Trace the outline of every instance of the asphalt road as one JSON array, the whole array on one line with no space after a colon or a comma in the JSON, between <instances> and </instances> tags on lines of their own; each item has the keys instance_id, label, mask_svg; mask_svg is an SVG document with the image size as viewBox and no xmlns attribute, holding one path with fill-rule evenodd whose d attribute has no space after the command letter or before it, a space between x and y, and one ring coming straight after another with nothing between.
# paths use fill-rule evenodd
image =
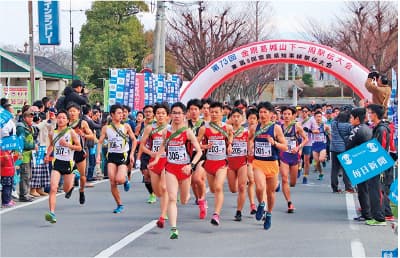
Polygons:
<instances>
[{"instance_id":1,"label":"asphalt road","mask_svg":"<svg viewBox=\"0 0 400 258\"><path fill-rule=\"evenodd\" d=\"M263 229L263 224L250 215L248 200L243 211L243 219L240 223L232 220L235 213L236 194L229 193L225 184L225 200L221 216L221 225L217 227L210 223L212 209L214 200L212 194L208 194L209 214L205 220L198 220L198 209L192 198L187 206L178 205L178 227L180 234L178 240L169 240L169 226L162 229L157 228L155 223L159 213L159 204L146 204L148 195L141 181L141 173L135 173L132 179L132 189L126 193L120 188L125 209L122 214L112 214L115 204L110 192L108 180L98 181L94 188L87 189L86 204L82 207L78 202L77 187L68 201L62 193L57 196L57 224L50 224L44 220L44 215L48 210L47 197L43 197L32 203L20 204L15 208L1 210L1 243L0 248L2 257L111 257L135 257L198 256L207 257L212 256L285 257L381 257L382 250L392 250L397 247L397 237L389 226L372 227L352 220L358 206L357 194L332 194L330 187L329 174L321 181L316 180L317 175L312 173L308 185L298 184L295 188L291 188L293 201L297 212L290 214L286 213L287 205L281 191L277 195L277 199L272 218L272 228L267 231Z\"/></svg>"}]
</instances>

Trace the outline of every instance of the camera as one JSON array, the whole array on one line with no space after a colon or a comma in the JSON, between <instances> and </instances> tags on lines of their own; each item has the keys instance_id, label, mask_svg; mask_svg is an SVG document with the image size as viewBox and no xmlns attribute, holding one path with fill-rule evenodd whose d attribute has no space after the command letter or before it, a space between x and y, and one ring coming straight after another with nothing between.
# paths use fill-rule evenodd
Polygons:
<instances>
[{"instance_id":1,"label":"camera","mask_svg":"<svg viewBox=\"0 0 400 258\"><path fill-rule=\"evenodd\" d=\"M376 66L375 65L371 65L370 68L370 73L368 74L368 78L377 79L378 79L380 75L379 76L379 72L376 70Z\"/></svg>"},{"instance_id":2,"label":"camera","mask_svg":"<svg viewBox=\"0 0 400 258\"><path fill-rule=\"evenodd\" d=\"M33 112L33 122L38 122L40 119L40 112Z\"/></svg>"}]
</instances>

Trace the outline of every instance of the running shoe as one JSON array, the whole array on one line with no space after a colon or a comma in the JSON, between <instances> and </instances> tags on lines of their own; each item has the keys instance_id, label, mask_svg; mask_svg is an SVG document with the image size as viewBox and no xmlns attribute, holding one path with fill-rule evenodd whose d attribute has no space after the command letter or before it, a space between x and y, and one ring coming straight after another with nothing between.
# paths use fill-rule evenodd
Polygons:
<instances>
[{"instance_id":1,"label":"running shoe","mask_svg":"<svg viewBox=\"0 0 400 258\"><path fill-rule=\"evenodd\" d=\"M80 174L78 170L76 169L71 172L74 174L75 174L75 180L79 180L80 178Z\"/></svg>"},{"instance_id":2,"label":"running shoe","mask_svg":"<svg viewBox=\"0 0 400 258\"><path fill-rule=\"evenodd\" d=\"M256 211L256 205L255 204L251 204L250 207L251 212L249 213L252 215L256 214L257 209Z\"/></svg>"},{"instance_id":3,"label":"running shoe","mask_svg":"<svg viewBox=\"0 0 400 258\"><path fill-rule=\"evenodd\" d=\"M113 213L121 213L124 209L124 205L120 204L122 205L118 205L117 208L116 207L113 211Z\"/></svg>"},{"instance_id":4,"label":"running shoe","mask_svg":"<svg viewBox=\"0 0 400 258\"><path fill-rule=\"evenodd\" d=\"M361 222L363 222L367 220L366 218L362 216L358 216L358 217L353 218L353 220ZM372 219L367 219L370 220Z\"/></svg>"},{"instance_id":5,"label":"running shoe","mask_svg":"<svg viewBox=\"0 0 400 258\"><path fill-rule=\"evenodd\" d=\"M156 223L159 228L163 228L165 223L165 219L161 216L160 216L157 222L158 223Z\"/></svg>"},{"instance_id":6,"label":"running shoe","mask_svg":"<svg viewBox=\"0 0 400 258\"><path fill-rule=\"evenodd\" d=\"M199 206L198 204L199 210L199 218L201 219L205 219L207 215L207 204L206 200L198 200Z\"/></svg>"},{"instance_id":7,"label":"running shoe","mask_svg":"<svg viewBox=\"0 0 400 258\"><path fill-rule=\"evenodd\" d=\"M238 210L236 213L237 214L233 217L236 218L233 220L237 221L241 221L242 220L242 216L241 211Z\"/></svg>"},{"instance_id":8,"label":"running shoe","mask_svg":"<svg viewBox=\"0 0 400 258\"><path fill-rule=\"evenodd\" d=\"M84 192L80 192L79 201L79 202L82 206L85 202L85 193Z\"/></svg>"},{"instance_id":9,"label":"running shoe","mask_svg":"<svg viewBox=\"0 0 400 258\"><path fill-rule=\"evenodd\" d=\"M128 177L126 177L126 180L124 184L124 188L125 192L128 192L130 189L131 185L128 179Z\"/></svg>"},{"instance_id":10,"label":"running shoe","mask_svg":"<svg viewBox=\"0 0 400 258\"><path fill-rule=\"evenodd\" d=\"M386 221L378 221L374 219L370 219L372 220L366 220L365 223L366 225L373 226L385 226L387 225Z\"/></svg>"},{"instance_id":11,"label":"running shoe","mask_svg":"<svg viewBox=\"0 0 400 258\"><path fill-rule=\"evenodd\" d=\"M318 178L316 179L319 180L323 180L323 174L319 174Z\"/></svg>"},{"instance_id":12,"label":"running shoe","mask_svg":"<svg viewBox=\"0 0 400 258\"><path fill-rule=\"evenodd\" d=\"M9 200L11 201L5 204L2 204L2 208L11 208L15 206L16 204L13 200Z\"/></svg>"},{"instance_id":13,"label":"running shoe","mask_svg":"<svg viewBox=\"0 0 400 258\"><path fill-rule=\"evenodd\" d=\"M275 192L279 192L280 190L280 185L279 183L275 190Z\"/></svg>"},{"instance_id":14,"label":"running shoe","mask_svg":"<svg viewBox=\"0 0 400 258\"><path fill-rule=\"evenodd\" d=\"M294 213L295 209L294 205L291 203L288 207L288 211L286 212L290 213Z\"/></svg>"},{"instance_id":15,"label":"running shoe","mask_svg":"<svg viewBox=\"0 0 400 258\"><path fill-rule=\"evenodd\" d=\"M333 190L333 193L339 193L337 194L343 193L343 190L341 189L336 189L338 190Z\"/></svg>"},{"instance_id":16,"label":"running shoe","mask_svg":"<svg viewBox=\"0 0 400 258\"><path fill-rule=\"evenodd\" d=\"M308 180L306 176L304 176L303 179L302 183L305 184L309 183L308 182Z\"/></svg>"},{"instance_id":17,"label":"running shoe","mask_svg":"<svg viewBox=\"0 0 400 258\"><path fill-rule=\"evenodd\" d=\"M395 217L393 216L385 216L385 220L388 221L395 221Z\"/></svg>"},{"instance_id":18,"label":"running shoe","mask_svg":"<svg viewBox=\"0 0 400 258\"><path fill-rule=\"evenodd\" d=\"M271 227L272 214L268 212L266 212L266 214L264 224L264 229L267 230Z\"/></svg>"},{"instance_id":19,"label":"running shoe","mask_svg":"<svg viewBox=\"0 0 400 258\"><path fill-rule=\"evenodd\" d=\"M68 199L70 198L74 189L73 185L69 191L65 193L65 198Z\"/></svg>"},{"instance_id":20,"label":"running shoe","mask_svg":"<svg viewBox=\"0 0 400 258\"><path fill-rule=\"evenodd\" d=\"M50 222L52 224L56 223L57 219L56 221L56 216L53 212L49 212L45 214L45 220Z\"/></svg>"},{"instance_id":21,"label":"running shoe","mask_svg":"<svg viewBox=\"0 0 400 258\"><path fill-rule=\"evenodd\" d=\"M147 203L151 204L156 203L156 196L153 192L152 194L150 194L148 199L147 202Z\"/></svg>"},{"instance_id":22,"label":"running shoe","mask_svg":"<svg viewBox=\"0 0 400 258\"><path fill-rule=\"evenodd\" d=\"M263 202L258 205L255 217L257 221L260 221L261 220L263 215L264 215L265 202Z\"/></svg>"},{"instance_id":23,"label":"running shoe","mask_svg":"<svg viewBox=\"0 0 400 258\"><path fill-rule=\"evenodd\" d=\"M170 239L178 239L179 233L180 232L176 229L178 228L171 228L170 233Z\"/></svg>"},{"instance_id":24,"label":"running shoe","mask_svg":"<svg viewBox=\"0 0 400 258\"><path fill-rule=\"evenodd\" d=\"M211 220L211 224L218 226L220 223L220 216L218 214L214 213Z\"/></svg>"}]
</instances>

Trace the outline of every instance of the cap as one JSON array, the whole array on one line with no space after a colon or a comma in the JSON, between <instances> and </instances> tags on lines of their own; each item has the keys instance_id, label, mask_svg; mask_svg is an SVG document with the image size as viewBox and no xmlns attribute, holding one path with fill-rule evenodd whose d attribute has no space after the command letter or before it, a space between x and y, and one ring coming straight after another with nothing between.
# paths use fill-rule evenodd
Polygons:
<instances>
[{"instance_id":1,"label":"cap","mask_svg":"<svg viewBox=\"0 0 400 258\"><path fill-rule=\"evenodd\" d=\"M30 115L33 116L34 114L32 111L28 110L23 113L23 117L30 116Z\"/></svg>"},{"instance_id":2,"label":"cap","mask_svg":"<svg viewBox=\"0 0 400 258\"><path fill-rule=\"evenodd\" d=\"M72 88L76 88L80 86L84 87L85 85L82 81L78 80L73 80L72 84L71 85Z\"/></svg>"}]
</instances>

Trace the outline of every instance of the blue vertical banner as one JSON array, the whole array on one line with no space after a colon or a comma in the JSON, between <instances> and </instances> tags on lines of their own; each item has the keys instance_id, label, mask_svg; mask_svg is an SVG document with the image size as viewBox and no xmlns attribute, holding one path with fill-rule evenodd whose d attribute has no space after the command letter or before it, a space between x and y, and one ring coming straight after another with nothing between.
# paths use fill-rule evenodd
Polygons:
<instances>
[{"instance_id":1,"label":"blue vertical banner","mask_svg":"<svg viewBox=\"0 0 400 258\"><path fill-rule=\"evenodd\" d=\"M124 100L125 84L126 70L124 69L118 69L117 85L116 92L116 103L123 104L124 102Z\"/></svg>"},{"instance_id":2,"label":"blue vertical banner","mask_svg":"<svg viewBox=\"0 0 400 258\"><path fill-rule=\"evenodd\" d=\"M131 69L130 72L129 90L129 95L128 106L131 107L131 110L134 110L134 105L135 87L136 75L136 71L135 69Z\"/></svg>"},{"instance_id":3,"label":"blue vertical banner","mask_svg":"<svg viewBox=\"0 0 400 258\"><path fill-rule=\"evenodd\" d=\"M145 101L144 105L148 105L152 102L150 100L151 94L152 80L152 74L150 73L144 73L144 92L145 96L144 101Z\"/></svg>"},{"instance_id":4,"label":"blue vertical banner","mask_svg":"<svg viewBox=\"0 0 400 258\"><path fill-rule=\"evenodd\" d=\"M110 69L110 73L109 90L109 97L108 101L110 106L116 104L116 93L117 89L118 73L118 69Z\"/></svg>"},{"instance_id":5,"label":"blue vertical banner","mask_svg":"<svg viewBox=\"0 0 400 258\"><path fill-rule=\"evenodd\" d=\"M156 83L155 96L155 101L161 103L163 102L163 93L165 85L165 80L164 75L160 74L158 75L158 79Z\"/></svg>"},{"instance_id":6,"label":"blue vertical banner","mask_svg":"<svg viewBox=\"0 0 400 258\"><path fill-rule=\"evenodd\" d=\"M123 103L120 103L127 106L129 105L129 99L130 87L131 71L133 70L129 69L126 69L125 78L124 86L123 99Z\"/></svg>"},{"instance_id":7,"label":"blue vertical banner","mask_svg":"<svg viewBox=\"0 0 400 258\"><path fill-rule=\"evenodd\" d=\"M398 135L397 137L398 129L398 106L397 101L398 103L397 84L397 79L396 72L392 67L392 88L390 100L388 106L388 119L394 123L395 129L394 135L395 137L395 146L397 146L398 140Z\"/></svg>"},{"instance_id":8,"label":"blue vertical banner","mask_svg":"<svg viewBox=\"0 0 400 258\"><path fill-rule=\"evenodd\" d=\"M58 1L48 1L44 0L42 1L38 1L38 9L39 31L39 45L60 45L59 28L59 8Z\"/></svg>"}]
</instances>

